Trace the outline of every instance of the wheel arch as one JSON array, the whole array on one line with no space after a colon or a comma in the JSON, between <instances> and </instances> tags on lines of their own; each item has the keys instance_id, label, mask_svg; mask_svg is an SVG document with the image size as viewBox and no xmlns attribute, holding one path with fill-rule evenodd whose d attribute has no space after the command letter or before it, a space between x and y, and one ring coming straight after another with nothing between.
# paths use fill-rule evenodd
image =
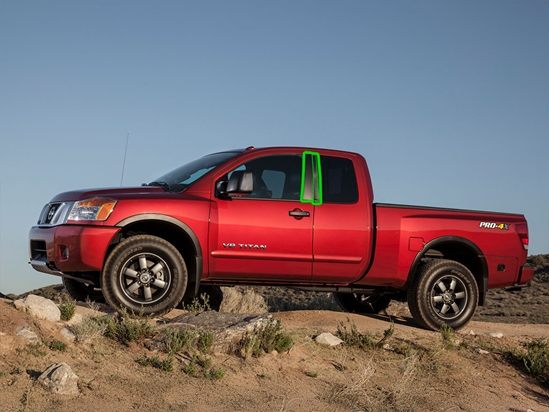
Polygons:
<instances>
[{"instance_id":1,"label":"wheel arch","mask_svg":"<svg viewBox=\"0 0 549 412\"><path fill-rule=\"evenodd\" d=\"M455 261L460 263L467 267L474 277L477 283L479 291L479 306L483 306L485 302L486 292L488 288L488 266L484 255L479 247L474 243L468 239L456 236L448 236L435 239L427 243L419 254L415 258L410 268L407 281L404 288L408 289L411 286L417 273L419 267L424 259L446 259Z\"/></svg>"},{"instance_id":2,"label":"wheel arch","mask_svg":"<svg viewBox=\"0 0 549 412\"><path fill-rule=\"evenodd\" d=\"M115 225L121 228L121 232L118 241L124 238L140 234L146 234L155 236L164 239L173 245L179 252L183 258L187 266L188 278L188 286L184 296L197 296L203 267L203 257L201 245L196 235L188 225L181 221L170 216L158 214L140 214L124 219ZM109 254L117 242L112 244L108 251Z\"/></svg>"}]
</instances>

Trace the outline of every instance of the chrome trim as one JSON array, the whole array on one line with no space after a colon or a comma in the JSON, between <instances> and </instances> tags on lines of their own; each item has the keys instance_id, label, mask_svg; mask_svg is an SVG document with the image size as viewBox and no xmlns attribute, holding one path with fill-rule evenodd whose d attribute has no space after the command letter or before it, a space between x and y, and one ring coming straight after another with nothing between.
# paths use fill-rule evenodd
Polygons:
<instances>
[{"instance_id":1,"label":"chrome trim","mask_svg":"<svg viewBox=\"0 0 549 412\"><path fill-rule=\"evenodd\" d=\"M38 224L41 227L50 227L64 224L67 220L69 214L75 202L53 202L45 205L41 212L39 217Z\"/></svg>"},{"instance_id":2,"label":"chrome trim","mask_svg":"<svg viewBox=\"0 0 549 412\"><path fill-rule=\"evenodd\" d=\"M32 260L29 262L33 268L34 269L39 272L52 275L61 276L66 276L64 273L57 270L53 270L48 266L47 262L39 260Z\"/></svg>"}]
</instances>

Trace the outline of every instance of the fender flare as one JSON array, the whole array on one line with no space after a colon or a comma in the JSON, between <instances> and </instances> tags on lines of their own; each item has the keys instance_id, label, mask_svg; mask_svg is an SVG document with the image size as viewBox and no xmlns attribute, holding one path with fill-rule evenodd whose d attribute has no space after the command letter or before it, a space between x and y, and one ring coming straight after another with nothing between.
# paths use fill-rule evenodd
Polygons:
<instances>
[{"instance_id":1,"label":"fender flare","mask_svg":"<svg viewBox=\"0 0 549 412\"><path fill-rule=\"evenodd\" d=\"M470 249L478 258L481 266L481 271L480 278L475 276L478 282L479 292L479 306L484 305L486 293L488 289L488 267L485 256L480 248L474 243L468 239L457 236L444 236L432 240L425 244L421 252L416 255L408 273L408 278L404 286L405 290L411 286L418 268L427 251L434 248L438 245L445 243L458 243L463 245Z\"/></svg>"},{"instance_id":2,"label":"fender flare","mask_svg":"<svg viewBox=\"0 0 549 412\"><path fill-rule=\"evenodd\" d=\"M124 219L117 223L115 227L123 228L131 224L143 221L160 221L172 224L182 230L189 238L194 246L195 254L196 271L195 276L195 285L194 296L198 295L198 290L200 286L200 282L203 269L203 258L202 249L198 238L191 228L183 222L177 219L167 215L150 213L145 213L132 216Z\"/></svg>"}]
</instances>

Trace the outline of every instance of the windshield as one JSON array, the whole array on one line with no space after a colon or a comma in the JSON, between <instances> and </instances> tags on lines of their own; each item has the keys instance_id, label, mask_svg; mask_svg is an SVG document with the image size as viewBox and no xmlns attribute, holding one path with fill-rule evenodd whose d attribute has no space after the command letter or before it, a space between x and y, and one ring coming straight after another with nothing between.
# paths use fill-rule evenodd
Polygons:
<instances>
[{"instance_id":1,"label":"windshield","mask_svg":"<svg viewBox=\"0 0 549 412\"><path fill-rule=\"evenodd\" d=\"M156 179L147 185L151 186L160 186L169 191L177 192L185 189L204 175L218 166L242 153L238 151L233 151L231 152L224 152L208 155L193 161L174 170Z\"/></svg>"}]
</instances>

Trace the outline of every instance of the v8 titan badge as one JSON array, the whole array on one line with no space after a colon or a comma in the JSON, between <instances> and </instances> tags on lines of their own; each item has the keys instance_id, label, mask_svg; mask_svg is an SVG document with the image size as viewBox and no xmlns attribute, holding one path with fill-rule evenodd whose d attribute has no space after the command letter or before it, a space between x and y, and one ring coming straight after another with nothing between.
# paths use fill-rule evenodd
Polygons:
<instances>
[{"instance_id":1,"label":"v8 titan badge","mask_svg":"<svg viewBox=\"0 0 549 412\"><path fill-rule=\"evenodd\" d=\"M492 229L509 230L510 224L505 223L487 222L480 222L479 227L480 228Z\"/></svg>"}]
</instances>

